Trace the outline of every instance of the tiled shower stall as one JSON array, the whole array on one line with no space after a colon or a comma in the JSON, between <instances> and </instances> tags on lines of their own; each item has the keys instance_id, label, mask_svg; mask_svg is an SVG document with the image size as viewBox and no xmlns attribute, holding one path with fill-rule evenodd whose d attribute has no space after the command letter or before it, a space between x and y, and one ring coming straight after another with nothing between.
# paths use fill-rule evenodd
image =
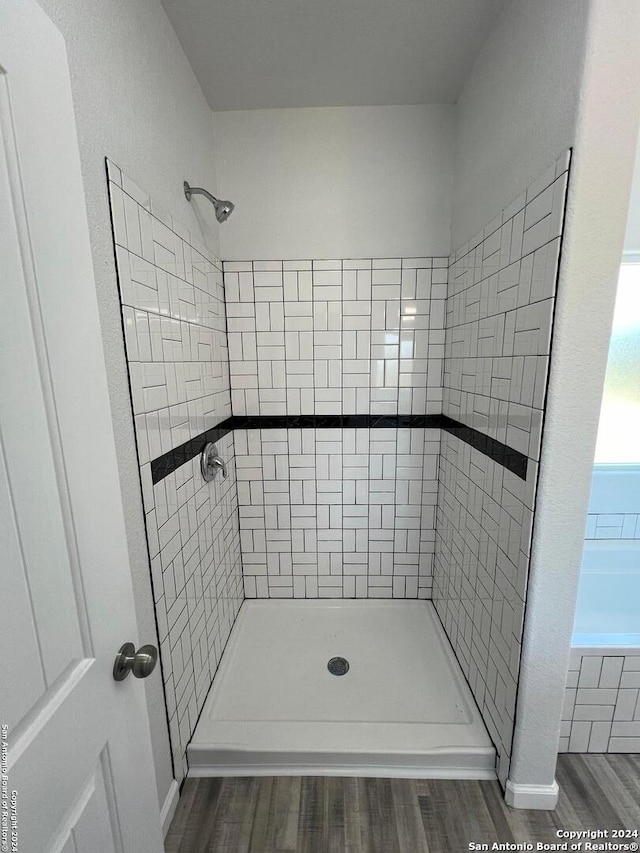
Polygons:
<instances>
[{"instance_id":1,"label":"tiled shower stall","mask_svg":"<svg viewBox=\"0 0 640 853\"><path fill-rule=\"evenodd\" d=\"M108 163L113 228L165 691L176 779L187 772L185 751L243 598L367 598L432 599L497 750L499 778L504 785L509 770L555 295L569 165L568 151L451 257L384 258L351 259L233 259L223 263L164 213L112 163ZM199 453L213 439L229 467L229 477L205 484L200 475Z\"/></svg>"},{"instance_id":2,"label":"tiled shower stall","mask_svg":"<svg viewBox=\"0 0 640 853\"><path fill-rule=\"evenodd\" d=\"M233 412L263 426L272 415L283 419L281 429L234 429L245 593L249 597L430 597L434 546L439 430L426 428L429 414L441 413L447 258L225 262L225 274ZM300 416L315 415L306 428L299 428ZM417 415L417 428L410 428L410 415Z\"/></svg>"}]
</instances>

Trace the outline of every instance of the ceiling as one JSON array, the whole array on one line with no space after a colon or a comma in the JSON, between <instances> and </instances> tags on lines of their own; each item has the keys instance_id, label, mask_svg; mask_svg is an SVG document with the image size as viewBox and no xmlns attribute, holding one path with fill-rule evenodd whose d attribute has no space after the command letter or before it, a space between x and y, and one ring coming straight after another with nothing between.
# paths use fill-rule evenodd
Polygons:
<instances>
[{"instance_id":1,"label":"ceiling","mask_svg":"<svg viewBox=\"0 0 640 853\"><path fill-rule=\"evenodd\" d=\"M505 0L161 0L213 111L294 107L454 103Z\"/></svg>"}]
</instances>

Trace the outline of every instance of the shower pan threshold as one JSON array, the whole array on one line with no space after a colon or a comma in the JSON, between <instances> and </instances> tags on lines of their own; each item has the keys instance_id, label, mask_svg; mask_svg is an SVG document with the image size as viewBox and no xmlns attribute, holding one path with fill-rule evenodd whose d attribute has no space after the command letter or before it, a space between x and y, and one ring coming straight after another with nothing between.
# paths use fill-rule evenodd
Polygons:
<instances>
[{"instance_id":1,"label":"shower pan threshold","mask_svg":"<svg viewBox=\"0 0 640 853\"><path fill-rule=\"evenodd\" d=\"M320 600L246 600L242 606L188 750L190 776L329 775L477 779L495 779L495 750L433 606L430 601ZM350 668L342 675L332 675L327 666L332 658L345 658ZM333 669L344 672L343 663Z\"/></svg>"}]
</instances>

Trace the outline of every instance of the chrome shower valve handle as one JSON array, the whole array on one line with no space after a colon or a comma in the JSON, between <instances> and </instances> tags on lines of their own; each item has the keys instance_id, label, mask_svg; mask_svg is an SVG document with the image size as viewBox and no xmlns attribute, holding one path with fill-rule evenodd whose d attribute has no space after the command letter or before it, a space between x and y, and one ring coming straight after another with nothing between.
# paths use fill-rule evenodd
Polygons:
<instances>
[{"instance_id":1,"label":"chrome shower valve handle","mask_svg":"<svg viewBox=\"0 0 640 853\"><path fill-rule=\"evenodd\" d=\"M216 445L210 441L205 447L202 453L201 460L201 470L203 478L207 483L214 479L220 470L225 480L228 476L228 470L226 464L219 454Z\"/></svg>"},{"instance_id":2,"label":"chrome shower valve handle","mask_svg":"<svg viewBox=\"0 0 640 853\"><path fill-rule=\"evenodd\" d=\"M225 480L228 476L228 472L226 464L219 455L217 455L212 458L211 463L216 469L221 469L223 477Z\"/></svg>"}]
</instances>

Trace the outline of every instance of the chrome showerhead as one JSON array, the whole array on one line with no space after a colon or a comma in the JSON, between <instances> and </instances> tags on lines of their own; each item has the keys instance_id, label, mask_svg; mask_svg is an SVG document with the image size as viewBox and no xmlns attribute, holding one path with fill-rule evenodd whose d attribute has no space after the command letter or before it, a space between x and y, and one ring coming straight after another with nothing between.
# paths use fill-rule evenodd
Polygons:
<instances>
[{"instance_id":1,"label":"chrome showerhead","mask_svg":"<svg viewBox=\"0 0 640 853\"><path fill-rule=\"evenodd\" d=\"M185 181L183 185L185 196L190 202L192 194L199 194L203 195L213 204L217 221L221 223L225 222L229 217L233 211L235 206L231 201L218 199L205 189L196 187L192 187Z\"/></svg>"},{"instance_id":2,"label":"chrome showerhead","mask_svg":"<svg viewBox=\"0 0 640 853\"><path fill-rule=\"evenodd\" d=\"M231 201L225 200L217 200L214 205L217 220L221 223L226 221L233 211L235 206Z\"/></svg>"}]
</instances>

